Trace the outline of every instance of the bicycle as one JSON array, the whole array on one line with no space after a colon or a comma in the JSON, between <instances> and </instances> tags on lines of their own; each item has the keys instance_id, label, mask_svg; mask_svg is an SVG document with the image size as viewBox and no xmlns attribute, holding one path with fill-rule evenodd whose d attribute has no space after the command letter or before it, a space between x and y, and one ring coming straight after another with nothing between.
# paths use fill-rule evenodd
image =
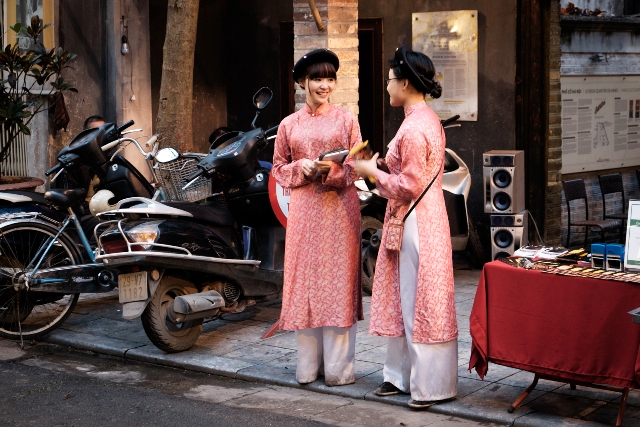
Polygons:
<instances>
[{"instance_id":1,"label":"bicycle","mask_svg":"<svg viewBox=\"0 0 640 427\"><path fill-rule=\"evenodd\" d=\"M67 213L63 221L53 219L39 212L10 214L0 226L0 337L20 340L23 347L25 339L35 339L47 334L61 325L71 313L78 300L80 293L98 293L109 292L117 286L118 272L96 261L96 254L80 224L77 208L86 196L86 189L53 189L45 193L44 197ZM134 138L122 137L122 130L134 123L130 122L117 129L116 140L109 140L109 129L100 128L82 132L70 143L65 157L59 157L59 163L44 174L49 176L64 169L65 165L90 153L99 156L120 144L133 142L150 163L157 150L155 137L146 143L155 145L148 154Z\"/></svg>"}]
</instances>

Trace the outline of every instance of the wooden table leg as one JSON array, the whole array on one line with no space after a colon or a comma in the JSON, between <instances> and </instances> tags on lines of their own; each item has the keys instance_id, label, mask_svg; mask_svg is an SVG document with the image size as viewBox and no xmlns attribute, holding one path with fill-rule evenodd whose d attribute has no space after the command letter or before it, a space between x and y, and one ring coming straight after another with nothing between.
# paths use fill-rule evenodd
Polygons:
<instances>
[{"instance_id":1,"label":"wooden table leg","mask_svg":"<svg viewBox=\"0 0 640 427\"><path fill-rule=\"evenodd\" d=\"M508 413L513 413L516 408L522 404L522 403L531 392L535 388L537 384L539 379L539 375L535 373L534 379L530 386L524 391L508 409Z\"/></svg>"},{"instance_id":2,"label":"wooden table leg","mask_svg":"<svg viewBox=\"0 0 640 427\"><path fill-rule=\"evenodd\" d=\"M618 415L616 423L616 427L621 427L623 422L623 417L624 411L626 407L626 404L629 391L629 388L624 388L623 392L622 393L621 400L619 408Z\"/></svg>"}]
</instances>

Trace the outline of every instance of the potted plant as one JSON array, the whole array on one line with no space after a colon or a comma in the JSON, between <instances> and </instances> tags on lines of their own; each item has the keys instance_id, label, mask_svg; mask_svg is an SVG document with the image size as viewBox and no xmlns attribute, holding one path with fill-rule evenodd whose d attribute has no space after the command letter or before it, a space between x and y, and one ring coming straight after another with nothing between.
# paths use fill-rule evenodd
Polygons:
<instances>
[{"instance_id":1,"label":"potted plant","mask_svg":"<svg viewBox=\"0 0 640 427\"><path fill-rule=\"evenodd\" d=\"M1 166L9 156L12 147L19 135L31 135L29 124L35 115L50 107L55 102L63 102L62 93L66 91L78 92L71 83L64 80L61 73L68 67L68 62L77 56L58 47L47 50L42 42L42 33L50 24L43 25L38 15L33 15L30 27L18 23L10 27L21 41L11 44L7 44L4 50L0 50L0 70L2 74L2 84L0 84L0 132L5 133L0 143L0 188L8 189L7 184L11 189L40 186L44 182L36 178L28 178L29 183L24 183L25 178L5 176Z\"/></svg>"}]
</instances>

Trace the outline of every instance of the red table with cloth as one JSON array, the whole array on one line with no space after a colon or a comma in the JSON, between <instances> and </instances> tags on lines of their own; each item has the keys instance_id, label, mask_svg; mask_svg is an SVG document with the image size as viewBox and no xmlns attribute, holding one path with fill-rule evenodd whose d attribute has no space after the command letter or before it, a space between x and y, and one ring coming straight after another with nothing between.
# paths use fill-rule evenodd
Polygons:
<instances>
[{"instance_id":1,"label":"red table with cloth","mask_svg":"<svg viewBox=\"0 0 640 427\"><path fill-rule=\"evenodd\" d=\"M473 340L469 369L475 368L481 379L487 372L489 361L502 365L575 382L604 384L624 388L640 388L640 325L633 323L628 312L640 306L640 284L601 279L566 276L513 267L498 261L485 264L478 286L470 318L470 332Z\"/></svg>"}]
</instances>

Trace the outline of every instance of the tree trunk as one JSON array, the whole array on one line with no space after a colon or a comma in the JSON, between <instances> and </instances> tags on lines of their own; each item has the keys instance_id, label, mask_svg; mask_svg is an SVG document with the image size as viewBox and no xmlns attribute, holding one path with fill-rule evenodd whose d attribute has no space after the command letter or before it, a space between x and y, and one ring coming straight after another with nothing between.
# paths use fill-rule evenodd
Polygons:
<instances>
[{"instance_id":1,"label":"tree trunk","mask_svg":"<svg viewBox=\"0 0 640 427\"><path fill-rule=\"evenodd\" d=\"M199 0L169 0L163 57L162 76L160 92L160 101L157 120L157 130L161 147L173 146L181 152L192 151L193 147L192 132L192 97L194 56L198 15Z\"/></svg>"}]
</instances>

